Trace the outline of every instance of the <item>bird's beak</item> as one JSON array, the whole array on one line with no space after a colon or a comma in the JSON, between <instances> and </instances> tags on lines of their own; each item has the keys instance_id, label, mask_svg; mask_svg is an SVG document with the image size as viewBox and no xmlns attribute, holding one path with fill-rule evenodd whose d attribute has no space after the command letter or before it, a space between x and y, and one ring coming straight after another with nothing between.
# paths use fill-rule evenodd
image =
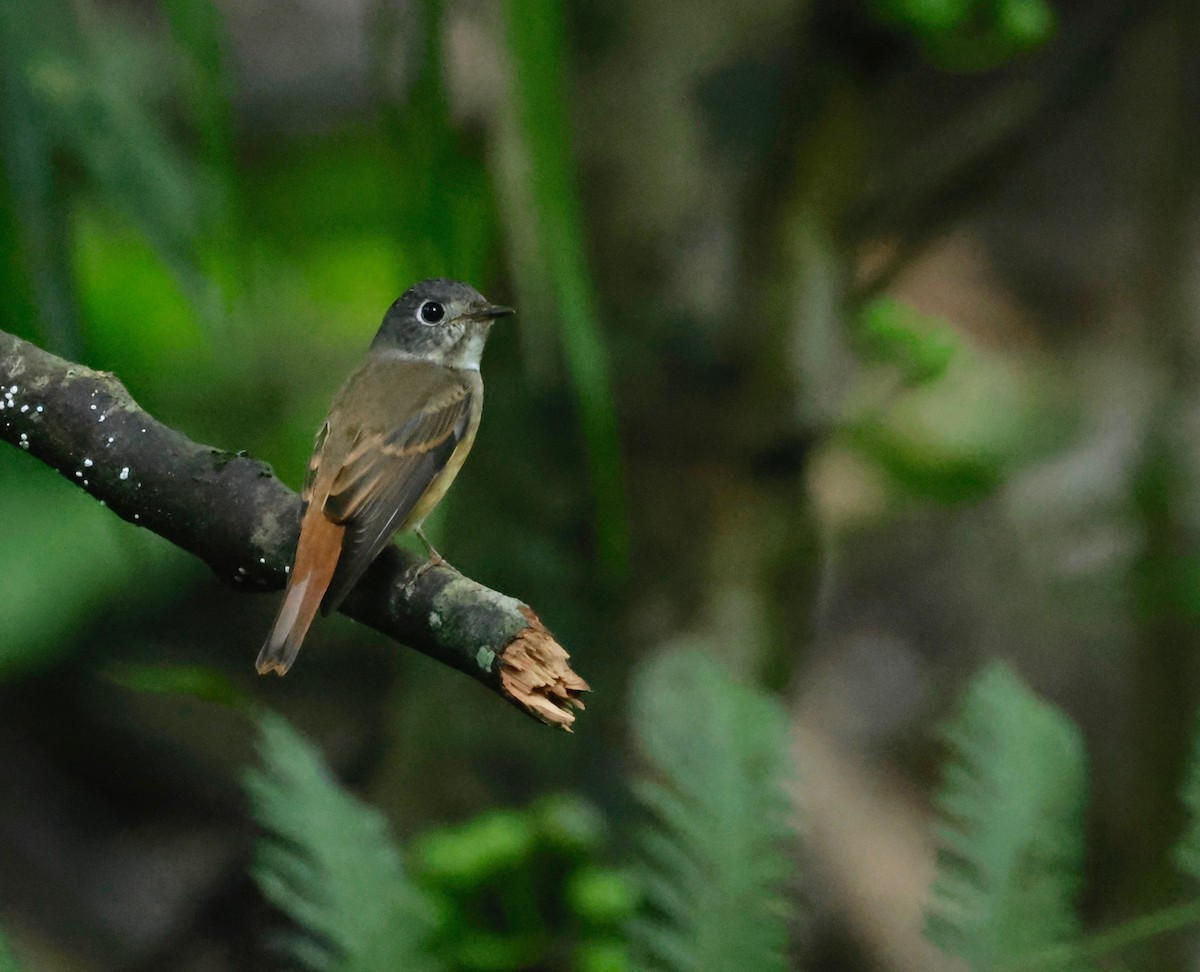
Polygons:
<instances>
[{"instance_id":1,"label":"bird's beak","mask_svg":"<svg viewBox=\"0 0 1200 972\"><path fill-rule=\"evenodd\" d=\"M514 309L501 305L487 304L476 310L473 316L480 320L495 320L499 318L509 316L515 313Z\"/></svg>"}]
</instances>

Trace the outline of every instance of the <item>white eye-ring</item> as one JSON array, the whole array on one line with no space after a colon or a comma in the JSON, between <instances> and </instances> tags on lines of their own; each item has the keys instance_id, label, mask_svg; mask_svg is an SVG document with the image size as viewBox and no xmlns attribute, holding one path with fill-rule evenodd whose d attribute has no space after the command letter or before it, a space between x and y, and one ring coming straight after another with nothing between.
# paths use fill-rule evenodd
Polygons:
<instances>
[{"instance_id":1,"label":"white eye-ring","mask_svg":"<svg viewBox=\"0 0 1200 972\"><path fill-rule=\"evenodd\" d=\"M421 304L418 310L418 317L421 322L427 325L433 325L438 323L444 319L445 315L445 309L441 303L431 300L427 300Z\"/></svg>"}]
</instances>

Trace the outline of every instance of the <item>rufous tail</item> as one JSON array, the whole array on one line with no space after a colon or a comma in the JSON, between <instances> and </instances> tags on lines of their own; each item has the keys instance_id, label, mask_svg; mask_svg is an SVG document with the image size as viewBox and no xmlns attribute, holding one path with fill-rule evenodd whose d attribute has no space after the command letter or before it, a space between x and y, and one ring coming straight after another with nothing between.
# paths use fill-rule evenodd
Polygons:
<instances>
[{"instance_id":1,"label":"rufous tail","mask_svg":"<svg viewBox=\"0 0 1200 972\"><path fill-rule=\"evenodd\" d=\"M302 523L297 551L284 599L271 633L258 656L256 665L259 675L273 671L282 677L293 663L333 576L341 551L344 527L328 520L314 504L308 508Z\"/></svg>"}]
</instances>

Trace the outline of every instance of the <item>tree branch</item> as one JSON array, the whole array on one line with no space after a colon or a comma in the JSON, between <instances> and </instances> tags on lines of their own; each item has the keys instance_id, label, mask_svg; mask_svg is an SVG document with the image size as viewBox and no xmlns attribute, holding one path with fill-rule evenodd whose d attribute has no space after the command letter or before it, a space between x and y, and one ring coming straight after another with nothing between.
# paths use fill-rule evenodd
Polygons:
<instances>
[{"instance_id":1,"label":"tree branch","mask_svg":"<svg viewBox=\"0 0 1200 972\"><path fill-rule=\"evenodd\" d=\"M61 359L0 330L0 438L26 450L95 497L123 519L146 528L202 559L225 581L242 590L270 591L283 587L299 533L299 496L278 481L267 464L196 443L145 413L115 377ZM342 606L341 612L478 680L528 714L548 724L570 729L588 686L570 667L569 657L529 607L442 566L425 571L411 592L405 588L409 570L422 561L413 553L391 546L379 557Z\"/></svg>"}]
</instances>

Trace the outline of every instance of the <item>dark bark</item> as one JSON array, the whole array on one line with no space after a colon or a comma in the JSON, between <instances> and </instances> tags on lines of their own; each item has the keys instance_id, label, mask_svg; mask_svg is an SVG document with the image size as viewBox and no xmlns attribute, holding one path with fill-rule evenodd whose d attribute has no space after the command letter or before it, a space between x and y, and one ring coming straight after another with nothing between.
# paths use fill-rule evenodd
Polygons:
<instances>
[{"instance_id":1,"label":"dark bark","mask_svg":"<svg viewBox=\"0 0 1200 972\"><path fill-rule=\"evenodd\" d=\"M115 376L65 361L9 334L0 331L0 439L22 447L96 498L121 518L151 530L204 561L224 580L240 590L267 591L283 588L299 534L299 496L279 481L265 463L195 443L142 410ZM411 588L406 587L411 569L423 561L415 554L392 546L380 556L340 610L390 637L472 676L538 720L569 729L587 685L570 667L568 656L527 606L442 566L425 571Z\"/></svg>"}]
</instances>

